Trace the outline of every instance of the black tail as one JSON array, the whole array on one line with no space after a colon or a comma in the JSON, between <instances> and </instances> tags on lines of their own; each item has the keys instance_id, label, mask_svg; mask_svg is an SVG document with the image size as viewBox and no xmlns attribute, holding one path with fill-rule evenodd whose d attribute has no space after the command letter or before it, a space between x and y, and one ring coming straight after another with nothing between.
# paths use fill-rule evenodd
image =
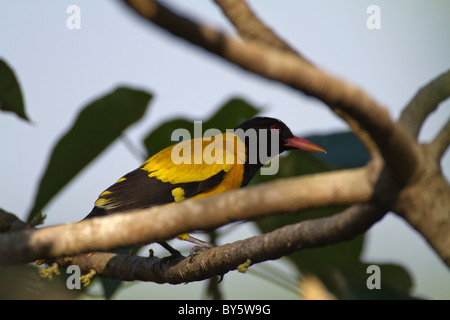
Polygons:
<instances>
[{"instance_id":1,"label":"black tail","mask_svg":"<svg viewBox=\"0 0 450 320\"><path fill-rule=\"evenodd\" d=\"M104 216L108 214L106 210L102 208L95 206L92 210L83 220L92 218Z\"/></svg>"}]
</instances>

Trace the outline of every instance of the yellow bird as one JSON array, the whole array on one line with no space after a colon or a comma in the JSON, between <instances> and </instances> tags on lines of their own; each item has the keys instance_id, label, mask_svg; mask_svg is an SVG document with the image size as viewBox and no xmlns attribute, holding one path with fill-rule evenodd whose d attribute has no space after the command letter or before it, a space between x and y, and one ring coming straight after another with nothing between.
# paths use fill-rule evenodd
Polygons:
<instances>
[{"instance_id":1,"label":"yellow bird","mask_svg":"<svg viewBox=\"0 0 450 320\"><path fill-rule=\"evenodd\" d=\"M257 117L243 123L236 128L233 133L228 132L209 138L199 138L181 142L166 148L146 160L141 166L125 175L99 195L94 207L85 219L95 217L118 213L126 213L154 206L179 202L186 199L203 197L246 186L257 172L264 164L261 159L267 160L287 150L297 149L309 151L325 152L325 150L317 145L293 135L290 129L281 120L265 117ZM206 248L212 245L185 234L177 237L180 239L190 241ZM173 254L179 252L165 243L159 243ZM261 157L261 152L265 152L265 157Z\"/></svg>"}]
</instances>

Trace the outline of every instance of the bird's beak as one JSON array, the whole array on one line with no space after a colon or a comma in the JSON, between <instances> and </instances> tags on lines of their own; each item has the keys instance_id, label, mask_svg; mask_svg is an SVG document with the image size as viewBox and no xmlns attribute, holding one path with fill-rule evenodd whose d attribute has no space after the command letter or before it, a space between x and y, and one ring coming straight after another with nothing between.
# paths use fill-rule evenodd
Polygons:
<instances>
[{"instance_id":1,"label":"bird's beak","mask_svg":"<svg viewBox=\"0 0 450 320\"><path fill-rule=\"evenodd\" d=\"M298 149L308 151L321 152L326 153L326 151L321 147L311 142L301 138L294 136L294 137L286 139L285 141L285 145L286 147Z\"/></svg>"}]
</instances>

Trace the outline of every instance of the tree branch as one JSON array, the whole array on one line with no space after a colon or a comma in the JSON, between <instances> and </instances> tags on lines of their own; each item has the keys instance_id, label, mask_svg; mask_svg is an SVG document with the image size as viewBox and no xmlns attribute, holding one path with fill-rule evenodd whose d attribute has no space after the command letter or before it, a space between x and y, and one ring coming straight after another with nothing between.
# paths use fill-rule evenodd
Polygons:
<instances>
[{"instance_id":1,"label":"tree branch","mask_svg":"<svg viewBox=\"0 0 450 320\"><path fill-rule=\"evenodd\" d=\"M366 143L374 156L372 164L376 171L384 164L387 170L387 181L396 192L383 195L377 192L376 196L391 198L386 202L398 210L417 230L427 230L416 223L425 224L424 220L418 218L420 212L405 203L400 203L406 199L413 200L422 199L426 202L416 208L434 208L433 227L427 229L439 233L439 236L428 231L423 234L446 263L450 265L450 250L432 238L449 239L448 233L438 228L440 220L450 221L448 215L441 211L448 202L441 191L449 189L445 179L435 170L433 164L428 163L427 155L414 139L420 125L416 125L417 129L408 130L406 120L400 120L401 124L392 120L386 110L360 89L330 75L300 59L295 54L281 50L259 40L247 40L245 45L213 29L202 26L172 12L157 1L147 0L123 0L130 7L145 19L167 31L224 59L233 64L262 77L282 83L304 93L315 97L327 104L333 111L347 121L354 128L361 130L360 137L367 133L369 143ZM428 106L416 122L421 123L436 103L448 95L448 76L446 72L438 88L434 88L437 100ZM427 96L428 89L424 89L418 94L421 98L414 99L403 116L404 119L413 118L415 102ZM446 130L437 139L437 154L442 153L443 144L439 141L444 141ZM436 180L436 188L428 189L421 182L428 181ZM433 191L436 201L433 205ZM377 156L378 149L382 159Z\"/></svg>"},{"instance_id":2,"label":"tree branch","mask_svg":"<svg viewBox=\"0 0 450 320\"><path fill-rule=\"evenodd\" d=\"M242 0L215 0L230 18L246 41L244 45L213 29L204 27L174 13L156 1L146 0L126 0L127 4L148 20L173 34L209 51L244 69L318 98L349 123L354 131L366 133L373 155L381 154L388 170L381 171L381 166L373 161L364 168L339 171L283 180L229 192L216 196L186 201L175 205L151 208L132 213L88 220L79 223L36 229L17 230L27 226L10 222L12 218L0 210L0 221L7 221L5 230L10 231L13 224L17 226L16 231L0 234L0 264L28 262L41 258L55 258L78 254L68 259L57 259L60 264L76 264L86 270L95 269L99 275L118 279L178 283L200 280L225 273L248 261L252 264L271 259L275 259L299 249L312 248L341 242L360 234L381 218L388 209L393 209L424 235L446 263L450 265L450 246L448 209L450 202L448 195L449 185L435 166L427 166L427 150L440 157L449 144L449 124L439 133L431 144L419 147L414 140L424 119L444 99L450 95L450 70L422 89L408 105L398 123L393 122L386 110L361 90L318 69L303 59L260 21ZM203 229L212 229L234 221L252 219L271 214L335 205L353 205L349 209L330 217L306 221L283 227L272 232L211 249L201 253L194 259L179 257L169 259L147 258L92 251L107 250L117 247L163 241L182 233Z\"/></svg>"},{"instance_id":3,"label":"tree branch","mask_svg":"<svg viewBox=\"0 0 450 320\"><path fill-rule=\"evenodd\" d=\"M206 230L216 228L234 221L252 219L274 213L295 211L301 209L337 205L349 205L354 203L370 201L373 191L366 167L280 180L228 192L221 195L189 200L174 205L155 207L130 213L86 220L76 223L0 234L0 264L28 262L43 258L54 258L94 251L104 251L123 246L152 243L173 238L177 235L195 230Z\"/></svg>"},{"instance_id":4,"label":"tree branch","mask_svg":"<svg viewBox=\"0 0 450 320\"><path fill-rule=\"evenodd\" d=\"M273 48L276 48L291 54L300 60L307 63L312 66L313 64L297 51L293 49L290 45L283 40L277 35L258 18L244 0L214 0L219 5L223 12L236 28L243 39L249 41L247 40L259 41ZM342 119L348 123L352 130L365 146L373 158L379 157L379 151L373 141L365 130L350 116L341 110L336 109L335 111Z\"/></svg>"},{"instance_id":5,"label":"tree branch","mask_svg":"<svg viewBox=\"0 0 450 320\"><path fill-rule=\"evenodd\" d=\"M241 0L214 0L218 6L222 9L222 11L230 21L236 28L240 35L245 40L256 40L284 51L297 55L298 57L306 62L310 63L288 44L277 35L256 16L245 1Z\"/></svg>"},{"instance_id":6,"label":"tree branch","mask_svg":"<svg viewBox=\"0 0 450 320\"><path fill-rule=\"evenodd\" d=\"M338 110L346 114L356 121L360 127L364 128L376 144L392 173L400 184L404 183L421 171L419 159L420 155L418 147L402 127L395 124L391 119L386 109L380 106L360 89L333 77L301 60L297 56L263 44L258 41L249 41L244 45L211 28L199 25L186 18L174 13L164 6L156 1L148 0L124 0L132 9L147 20L177 36L182 38L246 70L269 79L274 80L287 85L306 94L318 98L334 110Z\"/></svg>"},{"instance_id":7,"label":"tree branch","mask_svg":"<svg viewBox=\"0 0 450 320\"><path fill-rule=\"evenodd\" d=\"M400 117L399 121L413 138L417 138L421 127L427 116L438 107L439 104L450 96L450 70L447 71L439 76L420 89L417 93L404 109Z\"/></svg>"},{"instance_id":8,"label":"tree branch","mask_svg":"<svg viewBox=\"0 0 450 320\"><path fill-rule=\"evenodd\" d=\"M129 281L137 280L176 284L204 280L216 275L223 275L229 271L234 270L240 265L248 261L251 265L268 260L277 259L298 250L319 247L337 243L348 240L364 232L374 223L383 217L384 212L369 204L360 204L353 206L339 214L320 219L303 221L296 224L283 227L268 233L207 250L197 255L194 259L181 257L159 259L154 257L141 257L97 252L58 260L60 265L65 266L76 264L85 271L95 270L97 274L105 277Z\"/></svg>"},{"instance_id":9,"label":"tree branch","mask_svg":"<svg viewBox=\"0 0 450 320\"><path fill-rule=\"evenodd\" d=\"M395 200L392 210L402 217L423 236L430 245L446 264L450 267L450 236L449 232L450 228L450 186L447 180L442 175L440 168L439 163L435 163L435 159L431 159L433 162L428 162L426 174L422 175L419 179L401 190ZM427 146L423 146L424 151L427 152Z\"/></svg>"},{"instance_id":10,"label":"tree branch","mask_svg":"<svg viewBox=\"0 0 450 320\"><path fill-rule=\"evenodd\" d=\"M448 147L450 143L450 122L449 120L446 124L437 135L434 139L429 145L429 149L432 154L432 157L435 159L439 162L440 159Z\"/></svg>"}]
</instances>

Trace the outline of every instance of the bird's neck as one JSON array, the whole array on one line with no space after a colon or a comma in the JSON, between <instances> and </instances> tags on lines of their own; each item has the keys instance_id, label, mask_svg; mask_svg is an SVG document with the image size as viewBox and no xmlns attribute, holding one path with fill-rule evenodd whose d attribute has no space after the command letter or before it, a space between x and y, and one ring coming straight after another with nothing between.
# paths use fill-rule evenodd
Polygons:
<instances>
[{"instance_id":1,"label":"bird's neck","mask_svg":"<svg viewBox=\"0 0 450 320\"><path fill-rule=\"evenodd\" d=\"M244 175L242 185L242 187L247 185L262 166L266 164L272 158L281 152L275 152L270 149L270 143L266 150L261 150L264 152L260 153L259 147L260 147L259 139L253 144L253 149L249 147L249 141L247 140L245 141L246 153L246 159L244 167ZM260 161L263 160L264 162Z\"/></svg>"},{"instance_id":2,"label":"bird's neck","mask_svg":"<svg viewBox=\"0 0 450 320\"><path fill-rule=\"evenodd\" d=\"M261 160L259 153L259 140L255 147L256 149L257 150L252 150L253 154L251 156L250 154L250 149L247 143L246 144L246 161L244 167L244 175L243 179L242 186L246 186L248 184L258 171L265 163L262 163Z\"/></svg>"},{"instance_id":3,"label":"bird's neck","mask_svg":"<svg viewBox=\"0 0 450 320\"><path fill-rule=\"evenodd\" d=\"M263 165L264 164L259 163L255 164L251 164L246 162L244 165L244 174L242 184L241 186L243 187L247 185L258 171Z\"/></svg>"}]
</instances>

